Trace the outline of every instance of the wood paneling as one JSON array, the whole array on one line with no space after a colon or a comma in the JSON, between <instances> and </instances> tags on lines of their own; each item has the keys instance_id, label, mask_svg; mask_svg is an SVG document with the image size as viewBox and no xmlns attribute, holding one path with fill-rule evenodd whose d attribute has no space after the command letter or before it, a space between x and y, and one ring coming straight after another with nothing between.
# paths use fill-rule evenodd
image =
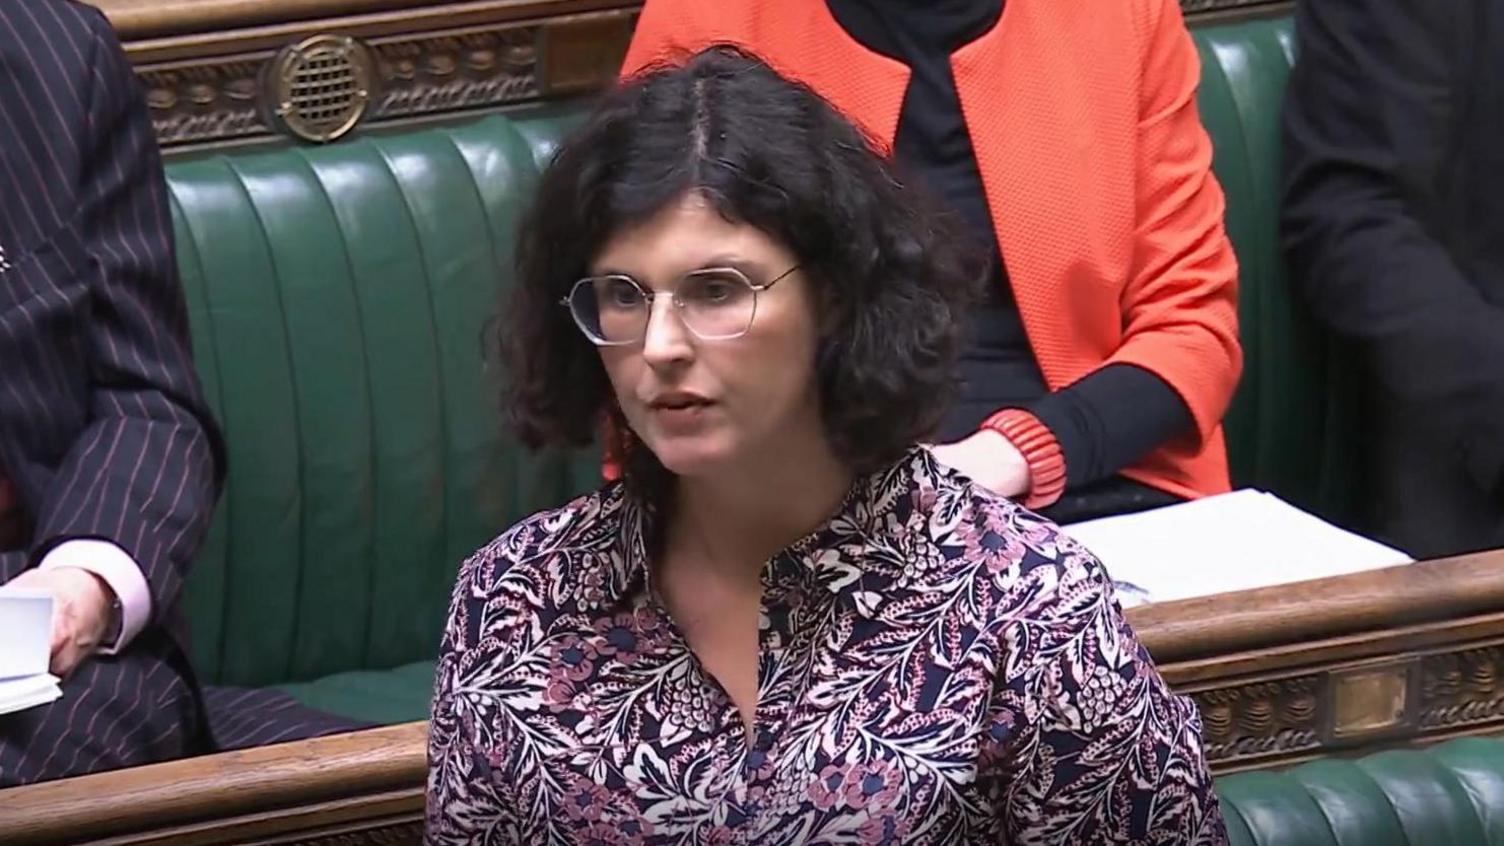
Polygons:
<instances>
[{"instance_id":1,"label":"wood paneling","mask_svg":"<svg viewBox=\"0 0 1504 846\"><path fill-rule=\"evenodd\" d=\"M445 117L477 110L520 107L546 99L588 93L609 83L621 63L639 4L610 0L470 0L463 2L398 3L393 0L205 0L158 3L133 0L109 0L100 4L120 32L127 52L145 85L158 141L169 154L186 149L283 140L272 114L280 103L272 68L279 53L315 35L349 36L364 44L373 60L373 88L361 125L369 126Z\"/></svg>"}]
</instances>

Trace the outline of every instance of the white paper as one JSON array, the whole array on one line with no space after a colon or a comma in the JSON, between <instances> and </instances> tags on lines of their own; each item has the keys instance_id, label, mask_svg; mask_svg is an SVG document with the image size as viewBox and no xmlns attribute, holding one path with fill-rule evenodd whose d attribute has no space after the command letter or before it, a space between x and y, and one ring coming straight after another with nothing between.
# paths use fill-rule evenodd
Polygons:
<instances>
[{"instance_id":1,"label":"white paper","mask_svg":"<svg viewBox=\"0 0 1504 846\"><path fill-rule=\"evenodd\" d=\"M49 703L61 697L60 680L56 677L47 673L11 679L0 680L0 714L14 712Z\"/></svg>"},{"instance_id":2,"label":"white paper","mask_svg":"<svg viewBox=\"0 0 1504 846\"><path fill-rule=\"evenodd\" d=\"M1167 601L1327 577L1413 562L1408 555L1325 522L1286 503L1271 494L1247 489L1136 514L1105 518L1064 527L1065 532L1100 558L1118 586L1119 598L1126 607L1144 601Z\"/></svg>"},{"instance_id":3,"label":"white paper","mask_svg":"<svg viewBox=\"0 0 1504 846\"><path fill-rule=\"evenodd\" d=\"M0 588L0 680L44 674L48 671L50 662L53 599L46 591L13 588Z\"/></svg>"}]
</instances>

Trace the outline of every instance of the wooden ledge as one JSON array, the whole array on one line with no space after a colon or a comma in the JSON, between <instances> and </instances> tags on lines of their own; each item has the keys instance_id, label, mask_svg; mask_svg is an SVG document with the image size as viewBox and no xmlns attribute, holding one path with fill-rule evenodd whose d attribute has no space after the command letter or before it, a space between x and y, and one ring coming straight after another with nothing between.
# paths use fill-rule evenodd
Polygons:
<instances>
[{"instance_id":1,"label":"wooden ledge","mask_svg":"<svg viewBox=\"0 0 1504 846\"><path fill-rule=\"evenodd\" d=\"M1504 612L1504 550L1456 558L1424 562L1323 579L1142 606L1126 613L1140 639L1159 663L1171 663L1310 642L1351 634L1457 620L1471 616Z\"/></svg>"},{"instance_id":2,"label":"wooden ledge","mask_svg":"<svg viewBox=\"0 0 1504 846\"><path fill-rule=\"evenodd\" d=\"M123 41L223 33L253 27L386 14L396 17L425 15L424 7L445 7L443 11L449 14L472 7L483 8L497 19L510 19L567 12L578 6L629 5L625 1L612 4L574 0L409 0L95 0L95 4L105 13Z\"/></svg>"},{"instance_id":3,"label":"wooden ledge","mask_svg":"<svg viewBox=\"0 0 1504 846\"><path fill-rule=\"evenodd\" d=\"M426 765L426 723L419 722L31 785L0 792L0 840L7 844L158 843L239 843L296 832L300 837L319 836L375 836L378 831L416 832L421 823Z\"/></svg>"}]
</instances>

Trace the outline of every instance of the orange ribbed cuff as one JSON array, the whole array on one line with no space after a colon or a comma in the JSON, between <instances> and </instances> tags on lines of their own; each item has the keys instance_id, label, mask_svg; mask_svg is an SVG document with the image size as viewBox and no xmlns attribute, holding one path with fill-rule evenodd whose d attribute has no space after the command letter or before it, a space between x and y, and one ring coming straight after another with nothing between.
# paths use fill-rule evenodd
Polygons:
<instances>
[{"instance_id":1,"label":"orange ribbed cuff","mask_svg":"<svg viewBox=\"0 0 1504 846\"><path fill-rule=\"evenodd\" d=\"M1029 509L1038 509L1054 504L1060 497L1066 488L1066 467L1063 453L1053 433L1035 415L1020 409L1005 409L994 414L983 423L983 427L997 432L1007 438L1022 454L1030 470L1031 486L1023 504Z\"/></svg>"}]
</instances>

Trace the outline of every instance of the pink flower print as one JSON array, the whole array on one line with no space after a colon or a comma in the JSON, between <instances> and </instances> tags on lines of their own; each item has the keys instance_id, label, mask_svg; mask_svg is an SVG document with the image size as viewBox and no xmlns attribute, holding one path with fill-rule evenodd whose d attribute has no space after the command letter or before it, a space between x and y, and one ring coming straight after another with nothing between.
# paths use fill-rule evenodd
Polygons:
<instances>
[{"instance_id":1,"label":"pink flower print","mask_svg":"<svg viewBox=\"0 0 1504 846\"><path fill-rule=\"evenodd\" d=\"M658 646L668 633L663 616L656 611L649 607L640 607L633 614L633 623L639 639L642 644L642 651Z\"/></svg>"},{"instance_id":2,"label":"pink flower print","mask_svg":"<svg viewBox=\"0 0 1504 846\"><path fill-rule=\"evenodd\" d=\"M573 635L569 635L552 648L550 674L552 678L555 671L562 672L563 676L572 682L582 681L588 678L594 669L595 650L590 644Z\"/></svg>"},{"instance_id":3,"label":"pink flower print","mask_svg":"<svg viewBox=\"0 0 1504 846\"><path fill-rule=\"evenodd\" d=\"M1054 549L1059 542L1059 537L1056 531L1046 524L1039 523L1026 526L1023 532L1024 540L1031 546L1044 549Z\"/></svg>"},{"instance_id":4,"label":"pink flower print","mask_svg":"<svg viewBox=\"0 0 1504 846\"><path fill-rule=\"evenodd\" d=\"M620 613L608 618L604 618L596 621L593 627L598 639L593 645L595 650L601 655L614 657L623 664L630 664L637 656L641 650L641 640L634 615L627 613Z\"/></svg>"},{"instance_id":5,"label":"pink flower print","mask_svg":"<svg viewBox=\"0 0 1504 846\"><path fill-rule=\"evenodd\" d=\"M608 791L602 786L581 778L576 778L565 792L563 808L567 816L575 820L595 822L600 820L610 798Z\"/></svg>"},{"instance_id":6,"label":"pink flower print","mask_svg":"<svg viewBox=\"0 0 1504 846\"><path fill-rule=\"evenodd\" d=\"M847 805L854 808L886 809L891 807L898 796L901 786L901 773L889 763L885 761L874 761L848 774L844 793Z\"/></svg>"},{"instance_id":7,"label":"pink flower print","mask_svg":"<svg viewBox=\"0 0 1504 846\"><path fill-rule=\"evenodd\" d=\"M842 801L849 766L826 765L821 771L816 781L810 784L808 792L810 799L819 810L830 810Z\"/></svg>"},{"instance_id":8,"label":"pink flower print","mask_svg":"<svg viewBox=\"0 0 1504 846\"><path fill-rule=\"evenodd\" d=\"M989 520L983 523L963 527L959 530L966 560L986 563L989 573L996 574L1002 572L1024 556L1024 546L1020 539L1001 522Z\"/></svg>"},{"instance_id":9,"label":"pink flower print","mask_svg":"<svg viewBox=\"0 0 1504 846\"><path fill-rule=\"evenodd\" d=\"M556 711L571 707L576 693L573 684L558 667L550 669L550 677L545 687L544 694L544 703L552 710Z\"/></svg>"}]
</instances>

